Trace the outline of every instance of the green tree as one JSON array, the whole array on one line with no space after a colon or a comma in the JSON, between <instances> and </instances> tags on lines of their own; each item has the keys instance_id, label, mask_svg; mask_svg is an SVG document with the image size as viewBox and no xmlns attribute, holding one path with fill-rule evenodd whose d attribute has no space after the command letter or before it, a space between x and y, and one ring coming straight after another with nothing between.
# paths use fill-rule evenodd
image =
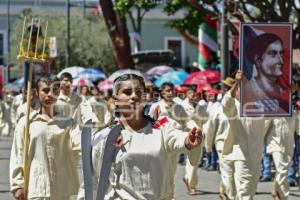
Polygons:
<instances>
[{"instance_id":1,"label":"green tree","mask_svg":"<svg viewBox=\"0 0 300 200\"><path fill-rule=\"evenodd\" d=\"M121 15L127 17L130 21L132 25L134 32L139 33L137 34L141 35L142 27L142 22L143 18L147 12L159 5L161 1L159 0L117 0L115 3L115 8L119 11ZM138 46L138 50L140 50L140 46Z\"/></svg>"},{"instance_id":2,"label":"green tree","mask_svg":"<svg viewBox=\"0 0 300 200\"><path fill-rule=\"evenodd\" d=\"M92 18L94 19L84 18L79 13L77 14L71 15L70 28L71 26L70 53L70 66L81 66L101 69L106 73L110 73L116 70L116 64L112 52L111 44L103 18ZM42 30L44 35L46 21L48 21L48 30L47 37L56 37L57 41L57 47L59 64L62 68L65 64L66 33L66 16L56 13L44 13L34 14L25 10L16 21L12 32L11 41L11 51L10 60L11 62L15 61L19 51L19 44L22 30L24 14L28 17L36 16L41 19Z\"/></svg>"},{"instance_id":3,"label":"green tree","mask_svg":"<svg viewBox=\"0 0 300 200\"><path fill-rule=\"evenodd\" d=\"M223 0L227 2L230 19L235 18L242 22L246 21L251 22L290 22L294 24L293 29L293 48L300 48L300 5L299 0L261 0L257 1L249 0L242 0L238 1L232 0ZM198 25L203 21L205 16L209 15L221 19L222 10L222 0L167 0L164 9L169 15L173 15L177 12L181 10L185 11L185 15L183 18L170 21L167 25L178 30L185 38L193 44L197 45L198 43L195 37L198 33ZM234 34L238 34L238 31L229 20L229 25L230 31Z\"/></svg>"}]
</instances>

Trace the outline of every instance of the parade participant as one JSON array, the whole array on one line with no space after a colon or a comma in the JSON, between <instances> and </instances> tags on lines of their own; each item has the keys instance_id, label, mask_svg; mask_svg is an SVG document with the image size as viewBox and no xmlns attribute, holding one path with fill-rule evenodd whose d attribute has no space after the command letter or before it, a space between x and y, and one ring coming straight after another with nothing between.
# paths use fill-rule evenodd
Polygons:
<instances>
[{"instance_id":1,"label":"parade participant","mask_svg":"<svg viewBox=\"0 0 300 200\"><path fill-rule=\"evenodd\" d=\"M106 116L108 111L109 112L108 108L107 103L104 98L100 96L99 91L96 87L93 87L91 90L92 95L88 100L89 103L91 104L92 110L95 115L97 119L97 126L98 128L102 128L106 126L109 122L109 120L107 121L105 121L105 114Z\"/></svg>"},{"instance_id":2,"label":"parade participant","mask_svg":"<svg viewBox=\"0 0 300 200\"><path fill-rule=\"evenodd\" d=\"M57 111L61 113L61 115L65 116L69 118L72 118L75 112L79 106L82 101L82 98L72 91L72 83L73 79L71 74L67 72L64 72L60 77L60 85L61 89L56 103L57 106L56 107Z\"/></svg>"},{"instance_id":3,"label":"parade participant","mask_svg":"<svg viewBox=\"0 0 300 200\"><path fill-rule=\"evenodd\" d=\"M149 111L152 105L155 101L153 94L153 87L152 83L146 83L146 88L145 92L146 98L146 106L145 104L144 111L145 115L148 115L149 113Z\"/></svg>"},{"instance_id":4,"label":"parade participant","mask_svg":"<svg viewBox=\"0 0 300 200\"><path fill-rule=\"evenodd\" d=\"M255 194L260 174L260 163L263 151L265 137L269 123L264 120L264 118L240 118L239 115L240 109L239 94L238 96L239 85L242 78L242 72L238 71L236 75L236 81L230 91L226 93L222 101L223 112L229 120L229 126L227 135L228 144L224 146L222 158L223 162L222 163L230 176L221 178L225 186L226 190L233 187L232 180L236 179L235 185L237 193L237 199L252 199Z\"/></svg>"},{"instance_id":5,"label":"parade participant","mask_svg":"<svg viewBox=\"0 0 300 200\"><path fill-rule=\"evenodd\" d=\"M177 128L179 128L183 130L187 127L186 120L188 118L187 114L184 109L180 104L178 104L173 100L175 95L174 86L173 84L169 82L164 82L166 83L163 83L160 90L161 92L161 97L162 99L156 103L154 103L151 107L148 115L154 119L158 119L162 117L167 117L171 118L177 122Z\"/></svg>"},{"instance_id":6,"label":"parade participant","mask_svg":"<svg viewBox=\"0 0 300 200\"><path fill-rule=\"evenodd\" d=\"M36 91L35 88L32 88L31 91L31 97L30 104L31 110L30 108L30 113L33 114L38 111L40 107L40 103L36 95ZM18 108L16 114L16 122L18 122L22 117L26 115L27 104L26 101L27 92L28 91L24 90L24 95L25 103L21 104Z\"/></svg>"},{"instance_id":7,"label":"parade participant","mask_svg":"<svg viewBox=\"0 0 300 200\"><path fill-rule=\"evenodd\" d=\"M56 120L55 117L58 113L54 111L53 107L57 99L59 92L59 83L56 77L52 76L40 77L37 83L37 95L41 104L40 110L34 115L30 117L29 140L29 152L23 152L24 147L23 142L24 138L23 133L26 121L25 117L21 118L16 127L14 137L10 160L10 189L16 200L67 200L72 195L77 193L79 185L74 151L72 149L73 145L70 138L70 129L74 124L74 120ZM24 153L28 153L29 163L29 174L28 195L25 194L24 183L23 157Z\"/></svg>"},{"instance_id":8,"label":"parade participant","mask_svg":"<svg viewBox=\"0 0 300 200\"><path fill-rule=\"evenodd\" d=\"M194 127L197 127L196 123L189 119L188 115L184 109L181 104L176 103L174 100L175 92L175 88L173 84L169 82L166 82L161 85L160 91L161 97L162 99L156 103L154 103L151 107L148 115L154 119L160 119L164 117L166 117L170 118L175 121L174 126L178 129L182 130L187 131ZM173 163L174 167L172 173L175 177L177 163L177 159L178 155L174 154L173 157ZM193 192L192 191L191 187L189 185L189 179L186 183L186 179L184 179L185 182L189 193ZM184 160L184 154L183 156L181 153L179 162L183 162ZM179 101L182 102L182 100Z\"/></svg>"},{"instance_id":9,"label":"parade participant","mask_svg":"<svg viewBox=\"0 0 300 200\"><path fill-rule=\"evenodd\" d=\"M11 107L12 122L14 127L17 122L17 119L16 114L17 116L17 111L18 107L24 103L25 102L24 99L23 95L24 89L23 87L21 91L21 92L15 96L12 102Z\"/></svg>"},{"instance_id":10,"label":"parade participant","mask_svg":"<svg viewBox=\"0 0 300 200\"><path fill-rule=\"evenodd\" d=\"M81 135L80 137L82 126L84 121L87 121L87 119L91 118L91 113L90 111L92 110L91 106L87 101L83 101L83 100L80 96L73 92L72 91L72 83L73 79L71 74L67 72L64 72L60 77L60 87L61 89L55 105L55 111L59 113L60 120L67 120L71 118L75 120L75 122L77 125L71 132L72 137L73 141L79 145L76 146L80 147L80 145Z\"/></svg>"},{"instance_id":11,"label":"parade participant","mask_svg":"<svg viewBox=\"0 0 300 200\"><path fill-rule=\"evenodd\" d=\"M219 93L219 91L215 89L212 89L206 92L206 98L208 103L207 108L207 112L209 115L209 117L211 117L217 113L218 113L222 106L220 102L217 101L217 96ZM211 152L207 152L207 170L210 171L215 171L217 170L218 160L218 154L217 154L215 146L213 146Z\"/></svg>"},{"instance_id":12,"label":"parade participant","mask_svg":"<svg viewBox=\"0 0 300 200\"><path fill-rule=\"evenodd\" d=\"M0 136L8 136L10 135L12 130L11 113L11 108L12 98L13 98L10 91L5 89L4 90L3 95L4 93L3 99L0 100Z\"/></svg>"},{"instance_id":13,"label":"parade participant","mask_svg":"<svg viewBox=\"0 0 300 200\"><path fill-rule=\"evenodd\" d=\"M223 153L225 146L230 146L231 144L228 145L229 140L227 140L227 136L229 126L229 122L221 107L221 108L211 115L210 116L203 130L205 137L205 147L208 154L213 151L213 147L215 146L219 159L219 166L221 174L220 191L220 195L219 195L222 200L234 199L236 195L234 179L230 179L230 184L226 184L232 186L227 188L227 192L223 182L223 177L232 177L231 174L227 174L226 168L223 164ZM228 77L223 81L224 89L226 92L230 90L234 83L234 79ZM225 159L224 163L227 161Z\"/></svg>"},{"instance_id":14,"label":"parade participant","mask_svg":"<svg viewBox=\"0 0 300 200\"><path fill-rule=\"evenodd\" d=\"M90 96L89 95L90 91L89 93L89 87L87 85L83 85L82 87L81 85L79 91L80 89L80 95L83 101L87 101L88 100Z\"/></svg>"},{"instance_id":15,"label":"parade participant","mask_svg":"<svg viewBox=\"0 0 300 200\"><path fill-rule=\"evenodd\" d=\"M272 119L271 131L275 134L271 134L268 138L267 147L267 153L273 154L272 155L276 170L275 178L273 184L273 188L272 195L274 199L279 200L284 200L288 199L289 194L288 171L290 165L293 157L295 141L294 142L295 135L295 131L299 136L300 134L299 126L300 128L300 121L296 113L293 113L292 117L280 117Z\"/></svg>"},{"instance_id":16,"label":"parade participant","mask_svg":"<svg viewBox=\"0 0 300 200\"><path fill-rule=\"evenodd\" d=\"M109 181L110 186L104 199L125 199L170 200L173 198L173 179L172 168L175 167L172 160L174 153L181 151L190 150L200 146L202 139L202 134L200 129L193 129L188 133L175 129L171 119L166 118L156 121L154 121L143 113L143 108L145 104L145 85L142 77L132 74L123 74L114 81L114 96L120 123L122 126L120 134L115 143L118 149L110 172ZM106 152L104 152L106 140L112 128L106 128L95 135L92 142L93 146L93 167L96 181L101 175L98 170L106 167L108 161L102 159ZM83 199L83 197L78 197L78 199Z\"/></svg>"},{"instance_id":17,"label":"parade participant","mask_svg":"<svg viewBox=\"0 0 300 200\"><path fill-rule=\"evenodd\" d=\"M203 109L199 108L197 108L197 103L198 105L199 98L196 91L198 86L194 85L190 85L192 86L187 87L186 97L187 98L182 101L182 105L186 112L189 117L187 123L193 123L190 125L188 125L188 127L195 126L200 127L198 128L202 129L204 123L207 119L207 114L204 108ZM186 171L184 178L183 176L183 180L187 187L189 196L190 195L196 195L196 187L198 183L198 177L197 173L198 169L198 163L201 156L201 151L202 147L200 147L196 149L198 150L193 151L195 157L198 158L196 163L192 164L188 157L186 160L185 173Z\"/></svg>"}]
</instances>

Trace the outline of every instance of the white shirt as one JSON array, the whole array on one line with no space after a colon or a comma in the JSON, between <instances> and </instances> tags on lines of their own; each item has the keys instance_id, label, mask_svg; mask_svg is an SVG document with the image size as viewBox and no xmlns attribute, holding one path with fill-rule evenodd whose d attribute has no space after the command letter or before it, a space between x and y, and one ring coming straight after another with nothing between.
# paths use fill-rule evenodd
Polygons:
<instances>
[{"instance_id":1,"label":"white shirt","mask_svg":"<svg viewBox=\"0 0 300 200\"><path fill-rule=\"evenodd\" d=\"M121 131L122 139L123 137L124 147L117 154L113 169L111 169L110 182L112 186L111 191L108 192L105 199L118 199L120 196L125 199L169 200L173 198L173 172L176 165L173 164L173 155L178 153L178 152L186 150L184 142L188 134L184 132L174 129L174 125L168 122L159 128L153 128L151 123L149 123L143 128L138 131L130 131L125 129ZM93 165L95 180L99 179L106 138L110 131L110 128L106 128L99 132L94 136L92 144L93 144ZM120 178L117 180L117 174L120 173ZM118 197L113 197L116 191ZM78 199L83 199L83 197L78 197ZM120 189L116 189L118 185Z\"/></svg>"},{"instance_id":2,"label":"white shirt","mask_svg":"<svg viewBox=\"0 0 300 200\"><path fill-rule=\"evenodd\" d=\"M31 121L29 133L30 137L28 155L28 161L30 165L29 175L28 198L47 198L51 197L51 199L60 200L72 195L77 194L79 186L77 171L77 164L74 151L72 150L73 145L70 138L70 129L74 124L73 120L56 121L54 120L47 121L42 115L36 114ZM24 116L16 126L10 160L10 188L13 193L16 189L24 187L23 168L23 132L26 120Z\"/></svg>"},{"instance_id":3,"label":"white shirt","mask_svg":"<svg viewBox=\"0 0 300 200\"><path fill-rule=\"evenodd\" d=\"M296 113L293 113L292 117L283 117L273 118L272 120L272 124L270 132L273 132L273 134L270 134L267 141L267 152L270 153L277 152L281 152L286 154L292 157L293 155L294 146L295 142L294 137L295 131L299 136L300 132L299 128L300 126L300 120Z\"/></svg>"}]
</instances>

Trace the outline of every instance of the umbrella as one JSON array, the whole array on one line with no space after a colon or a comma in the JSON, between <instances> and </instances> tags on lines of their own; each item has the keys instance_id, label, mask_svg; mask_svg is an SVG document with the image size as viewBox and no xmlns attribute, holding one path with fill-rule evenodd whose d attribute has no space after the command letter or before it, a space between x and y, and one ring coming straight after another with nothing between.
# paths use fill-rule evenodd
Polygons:
<instances>
[{"instance_id":1,"label":"umbrella","mask_svg":"<svg viewBox=\"0 0 300 200\"><path fill-rule=\"evenodd\" d=\"M93 82L100 80L102 80L106 79L106 76L101 70L89 68L90 69L85 69L78 73L77 77L87 80L89 80Z\"/></svg>"},{"instance_id":2,"label":"umbrella","mask_svg":"<svg viewBox=\"0 0 300 200\"><path fill-rule=\"evenodd\" d=\"M190 74L185 81L184 84L188 85L191 84L197 84L202 80L206 80L206 82L210 84L220 82L221 76L219 71L213 70L204 70L206 71L195 72Z\"/></svg>"},{"instance_id":3,"label":"umbrella","mask_svg":"<svg viewBox=\"0 0 300 200\"><path fill-rule=\"evenodd\" d=\"M201 81L200 79L197 85L197 93L201 93L203 89L204 90L208 90L212 88L210 84L208 83L207 79L202 79Z\"/></svg>"},{"instance_id":4,"label":"umbrella","mask_svg":"<svg viewBox=\"0 0 300 200\"><path fill-rule=\"evenodd\" d=\"M197 85L199 82L205 80L203 81L208 82L206 77L204 76L203 76L202 72L196 72L192 73L188 76L184 82L185 85Z\"/></svg>"},{"instance_id":5,"label":"umbrella","mask_svg":"<svg viewBox=\"0 0 300 200\"><path fill-rule=\"evenodd\" d=\"M95 86L94 85L91 81L85 79L77 78L73 80L72 85L76 87L84 86L85 85L91 87Z\"/></svg>"},{"instance_id":6,"label":"umbrella","mask_svg":"<svg viewBox=\"0 0 300 200\"><path fill-rule=\"evenodd\" d=\"M187 73L184 71L173 71L166 73L161 76L154 82L155 86L160 87L163 83L168 82L170 82L174 84L175 85L182 85L187 77L188 77L188 73Z\"/></svg>"},{"instance_id":7,"label":"umbrella","mask_svg":"<svg viewBox=\"0 0 300 200\"><path fill-rule=\"evenodd\" d=\"M158 77L162 75L163 74L170 72L170 71L174 71L174 69L173 68L168 66L163 66L164 65L160 66L157 66L152 68L146 72L146 74L152 77Z\"/></svg>"},{"instance_id":8,"label":"umbrella","mask_svg":"<svg viewBox=\"0 0 300 200\"><path fill-rule=\"evenodd\" d=\"M113 81L120 76L126 74L135 74L139 76L143 77L145 82L149 82L149 81L146 75L145 75L141 72L136 70L130 69L121 69L123 70L119 70L110 75L107 80L109 81Z\"/></svg>"},{"instance_id":9,"label":"umbrella","mask_svg":"<svg viewBox=\"0 0 300 200\"><path fill-rule=\"evenodd\" d=\"M103 92L110 90L114 89L113 88L113 81L110 81L106 80L104 81L100 81L97 86L98 86L98 89Z\"/></svg>"},{"instance_id":10,"label":"umbrella","mask_svg":"<svg viewBox=\"0 0 300 200\"><path fill-rule=\"evenodd\" d=\"M219 71L215 70L204 70L206 71L202 71L202 73L207 79L210 84L216 83L220 82L221 78L221 73Z\"/></svg>"},{"instance_id":11,"label":"umbrella","mask_svg":"<svg viewBox=\"0 0 300 200\"><path fill-rule=\"evenodd\" d=\"M74 67L69 67L64 69L60 72L57 74L58 79L63 73L67 72L71 74L74 79L80 72L84 70L84 69L83 67L73 66Z\"/></svg>"}]
</instances>

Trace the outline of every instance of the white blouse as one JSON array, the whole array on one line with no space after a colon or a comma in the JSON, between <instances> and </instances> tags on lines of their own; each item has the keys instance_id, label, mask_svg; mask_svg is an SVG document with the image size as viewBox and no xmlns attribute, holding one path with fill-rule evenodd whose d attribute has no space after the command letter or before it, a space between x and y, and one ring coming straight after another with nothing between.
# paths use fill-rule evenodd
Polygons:
<instances>
[{"instance_id":1,"label":"white blouse","mask_svg":"<svg viewBox=\"0 0 300 200\"><path fill-rule=\"evenodd\" d=\"M170 122L170 121L158 128L154 128L150 122L143 128L137 131L131 131L124 129L120 132L125 146L121 147L112 166L110 177L110 182L111 186L104 199L136 199L159 200L168 200L173 198L173 172L176 167L173 163L172 156L180 151L186 150L184 141L188 134L174 128L174 122ZM94 178L98 181L103 158L106 140L111 128L106 128L95 134L92 143L93 147L93 151L92 155L93 159ZM80 197L81 190L78 199L82 199L85 197Z\"/></svg>"}]
</instances>

